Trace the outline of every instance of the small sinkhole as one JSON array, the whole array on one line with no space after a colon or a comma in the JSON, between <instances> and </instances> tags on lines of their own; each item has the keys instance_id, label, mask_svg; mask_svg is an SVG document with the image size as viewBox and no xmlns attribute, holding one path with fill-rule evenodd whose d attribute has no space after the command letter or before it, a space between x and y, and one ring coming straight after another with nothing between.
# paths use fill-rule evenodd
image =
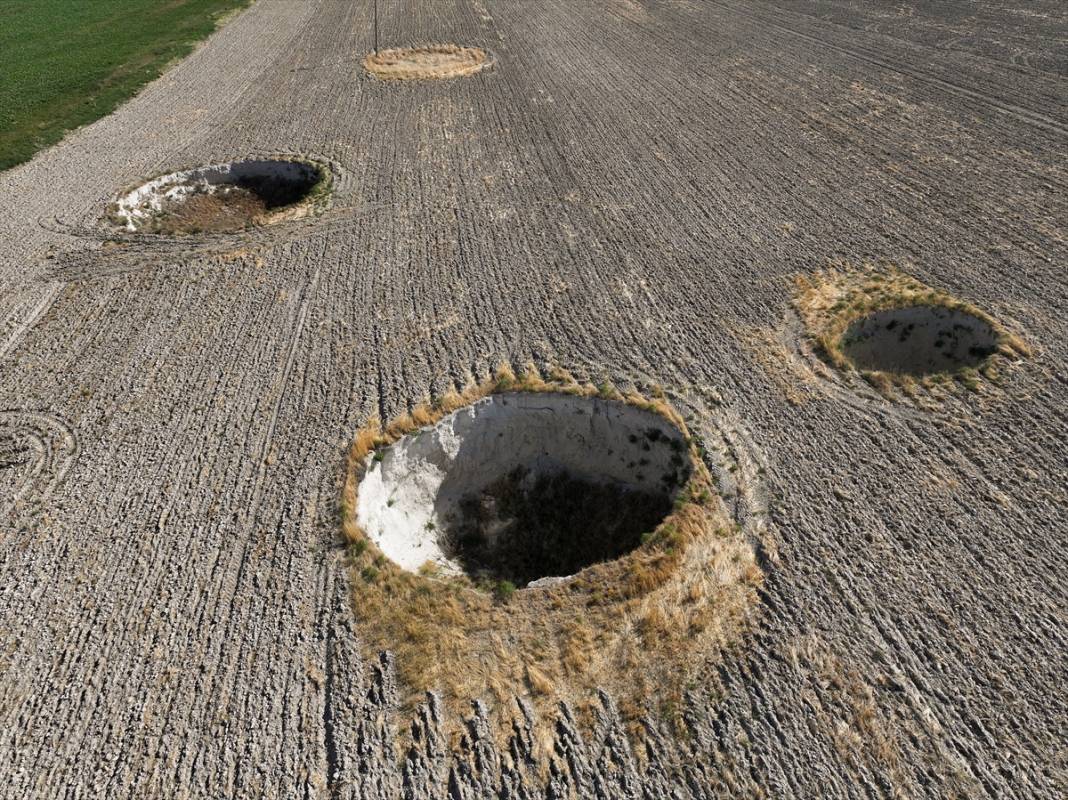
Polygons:
<instances>
[{"instance_id":1,"label":"small sinkhole","mask_svg":"<svg viewBox=\"0 0 1068 800\"><path fill-rule=\"evenodd\" d=\"M377 78L389 80L424 80L454 78L475 74L490 65L489 55L482 48L457 46L452 43L409 48L389 48L368 54L364 60L365 69Z\"/></svg>"},{"instance_id":2,"label":"small sinkhole","mask_svg":"<svg viewBox=\"0 0 1068 800\"><path fill-rule=\"evenodd\" d=\"M843 334L839 347L857 369L919 376L956 372L962 369L979 366L997 350L998 334L989 323L966 311L935 305L918 305L870 313L854 321Z\"/></svg>"},{"instance_id":3,"label":"small sinkhole","mask_svg":"<svg viewBox=\"0 0 1068 800\"><path fill-rule=\"evenodd\" d=\"M238 161L177 172L154 179L121 197L111 208L111 217L128 231L174 234L233 231L256 225L263 225L301 216L299 211L326 179L325 169L309 162L283 159L259 159Z\"/></svg>"},{"instance_id":4,"label":"small sinkhole","mask_svg":"<svg viewBox=\"0 0 1068 800\"><path fill-rule=\"evenodd\" d=\"M465 574L476 581L508 581L520 587L570 576L593 564L618 558L635 548L671 512L675 496L690 478L690 455L684 434L659 414L627 403L575 395L535 392L497 393L452 413L433 426L411 433L369 458L357 495L357 523L386 555L403 568L416 572L428 562L446 574Z\"/></svg>"}]
</instances>

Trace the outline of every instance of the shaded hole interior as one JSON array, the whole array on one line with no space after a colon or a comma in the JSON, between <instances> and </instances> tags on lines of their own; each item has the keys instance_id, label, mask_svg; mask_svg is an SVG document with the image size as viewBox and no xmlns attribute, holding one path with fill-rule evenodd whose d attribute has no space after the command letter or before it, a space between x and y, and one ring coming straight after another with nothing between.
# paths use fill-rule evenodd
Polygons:
<instances>
[{"instance_id":1,"label":"shaded hole interior","mask_svg":"<svg viewBox=\"0 0 1068 800\"><path fill-rule=\"evenodd\" d=\"M201 168L173 174L148 183L119 202L119 216L124 218L128 228L167 233L234 230L263 221L266 215L298 204L307 199L324 177L321 169L309 163L281 160L255 160Z\"/></svg>"},{"instance_id":2,"label":"shaded hole interior","mask_svg":"<svg viewBox=\"0 0 1068 800\"><path fill-rule=\"evenodd\" d=\"M509 581L519 587L546 576L569 576L588 566L622 556L640 545L643 533L653 530L671 509L674 480L661 491L643 491L615 483L599 483L565 471L539 474L522 466L476 493L467 494L459 504L458 513L448 520L442 539L443 551L476 580Z\"/></svg>"},{"instance_id":3,"label":"shaded hole interior","mask_svg":"<svg viewBox=\"0 0 1068 800\"><path fill-rule=\"evenodd\" d=\"M858 319L851 324L840 340L840 348L858 369L920 376L958 371L965 368L979 366L997 350L998 334L987 322L965 311L932 305L920 305L903 308L874 312Z\"/></svg>"},{"instance_id":4,"label":"shaded hole interior","mask_svg":"<svg viewBox=\"0 0 1068 800\"><path fill-rule=\"evenodd\" d=\"M508 581L520 587L542 578L569 576L592 564L620 557L641 544L643 533L652 532L670 511L676 494L690 477L688 446L681 432L656 413L618 402L559 394L519 392L493 395L450 415L433 427L407 435L370 460L358 491L357 521L390 559L413 571L429 561L449 573L467 575L477 581Z\"/></svg>"}]
</instances>

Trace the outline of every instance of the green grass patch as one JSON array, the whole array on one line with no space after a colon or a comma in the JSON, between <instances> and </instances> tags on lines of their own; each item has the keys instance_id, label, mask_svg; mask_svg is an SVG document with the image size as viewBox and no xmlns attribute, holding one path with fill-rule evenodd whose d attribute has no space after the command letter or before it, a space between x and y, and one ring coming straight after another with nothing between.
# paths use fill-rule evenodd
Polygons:
<instances>
[{"instance_id":1,"label":"green grass patch","mask_svg":"<svg viewBox=\"0 0 1068 800\"><path fill-rule=\"evenodd\" d=\"M221 16L248 5L251 0L94 0L85 3L68 0L2 0L0 38L0 171L30 159L39 150L58 142L67 131L105 116L148 82L159 76L167 65L189 53L195 44L214 30Z\"/></svg>"}]
</instances>

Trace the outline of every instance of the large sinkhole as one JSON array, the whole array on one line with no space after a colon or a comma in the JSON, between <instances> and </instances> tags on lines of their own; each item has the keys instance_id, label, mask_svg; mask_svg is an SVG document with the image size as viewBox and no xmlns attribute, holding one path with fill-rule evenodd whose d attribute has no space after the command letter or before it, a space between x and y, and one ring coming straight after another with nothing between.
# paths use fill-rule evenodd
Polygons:
<instances>
[{"instance_id":1,"label":"large sinkhole","mask_svg":"<svg viewBox=\"0 0 1068 800\"><path fill-rule=\"evenodd\" d=\"M173 173L159 177L122 196L112 207L111 214L116 223L130 231L176 234L232 231L299 217L306 213L308 202L327 180L325 169L310 162L285 159L253 159L208 166Z\"/></svg>"},{"instance_id":2,"label":"large sinkhole","mask_svg":"<svg viewBox=\"0 0 1068 800\"><path fill-rule=\"evenodd\" d=\"M980 366L997 349L998 335L989 323L963 310L934 305L918 305L874 312L855 320L842 336L839 347L858 369L921 376L939 373L952 373L968 367Z\"/></svg>"},{"instance_id":3,"label":"large sinkhole","mask_svg":"<svg viewBox=\"0 0 1068 800\"><path fill-rule=\"evenodd\" d=\"M592 397L536 392L496 393L449 415L435 425L410 434L370 457L358 489L357 522L384 554L405 569L416 571L428 563L448 574L466 574L477 581L509 581L520 587L545 578L569 576L592 564L619 557L637 547L671 510L674 497L690 476L689 451L682 433L659 414L629 404Z\"/></svg>"}]
</instances>

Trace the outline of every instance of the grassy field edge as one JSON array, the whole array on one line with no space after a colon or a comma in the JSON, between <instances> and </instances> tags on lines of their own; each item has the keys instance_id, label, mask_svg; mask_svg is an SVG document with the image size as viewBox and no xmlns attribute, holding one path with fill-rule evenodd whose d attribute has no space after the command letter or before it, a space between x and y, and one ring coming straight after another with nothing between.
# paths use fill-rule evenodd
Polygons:
<instances>
[{"instance_id":1,"label":"grassy field edge","mask_svg":"<svg viewBox=\"0 0 1068 800\"><path fill-rule=\"evenodd\" d=\"M77 6L58 0L14 0L5 14L4 32L0 32L0 73L6 76L0 88L0 172L29 161L37 153L61 141L71 131L110 114L176 62L189 55L200 42L251 5L254 0L177 0L163 4L149 0L108 0Z\"/></svg>"}]
</instances>

